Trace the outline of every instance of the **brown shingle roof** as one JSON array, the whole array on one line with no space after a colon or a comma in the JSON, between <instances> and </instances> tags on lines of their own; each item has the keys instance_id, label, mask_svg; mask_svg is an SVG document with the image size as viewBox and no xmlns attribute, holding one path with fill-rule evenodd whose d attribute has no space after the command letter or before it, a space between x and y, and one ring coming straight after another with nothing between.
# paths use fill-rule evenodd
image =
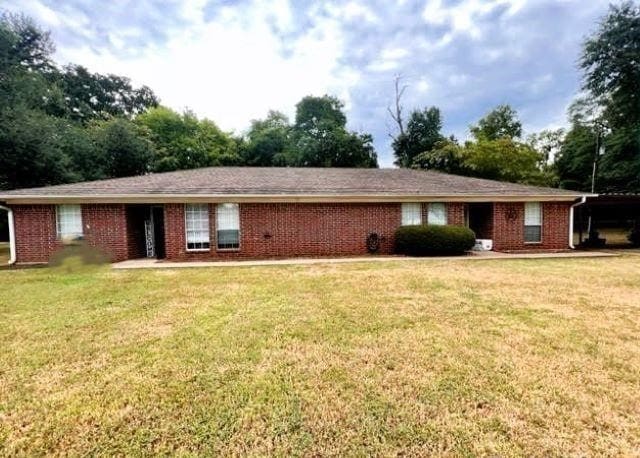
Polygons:
<instances>
[{"instance_id":1,"label":"brown shingle roof","mask_svg":"<svg viewBox=\"0 0 640 458\"><path fill-rule=\"evenodd\" d=\"M539 196L575 198L583 194L565 190L524 185L452 175L430 171L403 169L306 168L212 167L131 177L8 191L0 194L0 200L9 200L29 196L46 198L63 197L84 197L111 196L117 201L116 196L203 196L245 195L268 196L367 196L371 197L416 196L428 197L433 196L479 196L496 197Z\"/></svg>"}]
</instances>

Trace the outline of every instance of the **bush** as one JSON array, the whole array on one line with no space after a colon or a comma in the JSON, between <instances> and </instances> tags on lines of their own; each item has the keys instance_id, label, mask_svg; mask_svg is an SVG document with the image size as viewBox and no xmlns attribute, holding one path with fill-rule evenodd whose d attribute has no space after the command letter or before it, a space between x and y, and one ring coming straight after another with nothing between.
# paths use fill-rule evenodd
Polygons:
<instances>
[{"instance_id":1,"label":"bush","mask_svg":"<svg viewBox=\"0 0 640 458\"><path fill-rule=\"evenodd\" d=\"M473 231L468 228L460 226L440 225L416 225L414 226L403 226L397 229L395 235L395 249L397 253L414 256L460 255L474 247L475 241L475 235Z\"/></svg>"}]
</instances>

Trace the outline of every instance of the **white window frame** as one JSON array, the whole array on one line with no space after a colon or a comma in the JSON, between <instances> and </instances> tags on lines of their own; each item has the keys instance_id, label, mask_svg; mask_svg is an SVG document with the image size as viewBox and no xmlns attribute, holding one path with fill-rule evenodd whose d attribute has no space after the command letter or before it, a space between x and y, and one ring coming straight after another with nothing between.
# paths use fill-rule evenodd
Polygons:
<instances>
[{"instance_id":1,"label":"white window frame","mask_svg":"<svg viewBox=\"0 0 640 458\"><path fill-rule=\"evenodd\" d=\"M66 239L75 240L83 237L83 230L82 209L81 205L72 204L56 205L56 235L58 239L62 240Z\"/></svg>"},{"instance_id":2,"label":"white window frame","mask_svg":"<svg viewBox=\"0 0 640 458\"><path fill-rule=\"evenodd\" d=\"M543 235L543 206L541 202L525 202L524 209L524 229L523 236L525 244L538 244L542 243ZM538 240L527 240L526 231L527 227L539 227L539 233L540 235ZM531 219L534 207L537 214L535 218ZM539 223L537 224L531 224L533 223Z\"/></svg>"},{"instance_id":3,"label":"white window frame","mask_svg":"<svg viewBox=\"0 0 640 458\"><path fill-rule=\"evenodd\" d=\"M441 202L433 202L428 204L428 210L427 223L430 225L447 225L448 221L447 214L447 207L445 203ZM442 212L441 214L444 219L436 219L435 207L437 207L441 208Z\"/></svg>"},{"instance_id":4,"label":"white window frame","mask_svg":"<svg viewBox=\"0 0 640 458\"><path fill-rule=\"evenodd\" d=\"M241 234L240 227L240 208L238 203L219 203L216 208L216 251L239 251L240 249ZM220 247L220 241L219 232L223 230L236 230L238 238L236 246L228 247ZM234 209L236 213L231 215L229 220L229 214L225 215L220 211L223 209L227 210L230 209ZM223 216L228 219L222 220ZM228 226L233 225L235 228Z\"/></svg>"},{"instance_id":5,"label":"white window frame","mask_svg":"<svg viewBox=\"0 0 640 458\"><path fill-rule=\"evenodd\" d=\"M184 208L185 226L185 247L187 252L206 252L210 251L211 243L210 231L209 208L209 204L185 204ZM190 233L195 235L198 233L202 234L206 231L206 242L203 237L198 240L190 240ZM190 244L197 245L202 245L199 247L189 247ZM193 225L197 223L198 228Z\"/></svg>"},{"instance_id":6,"label":"white window frame","mask_svg":"<svg viewBox=\"0 0 640 458\"><path fill-rule=\"evenodd\" d=\"M401 203L401 226L414 225L421 225L423 221L422 208L422 203Z\"/></svg>"}]
</instances>

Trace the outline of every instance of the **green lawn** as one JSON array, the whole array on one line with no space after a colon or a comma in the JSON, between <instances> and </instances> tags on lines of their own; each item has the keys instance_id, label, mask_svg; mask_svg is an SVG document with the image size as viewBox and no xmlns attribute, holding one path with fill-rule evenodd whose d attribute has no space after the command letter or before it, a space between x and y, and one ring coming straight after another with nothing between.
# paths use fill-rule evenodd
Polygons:
<instances>
[{"instance_id":1,"label":"green lawn","mask_svg":"<svg viewBox=\"0 0 640 458\"><path fill-rule=\"evenodd\" d=\"M306 266L127 271L97 270L82 273L48 269L0 271L0 451L4 455L308 455L447 455L542 456L635 455L640 448L640 257L631 255L619 258L511 261L424 261Z\"/></svg>"}]
</instances>

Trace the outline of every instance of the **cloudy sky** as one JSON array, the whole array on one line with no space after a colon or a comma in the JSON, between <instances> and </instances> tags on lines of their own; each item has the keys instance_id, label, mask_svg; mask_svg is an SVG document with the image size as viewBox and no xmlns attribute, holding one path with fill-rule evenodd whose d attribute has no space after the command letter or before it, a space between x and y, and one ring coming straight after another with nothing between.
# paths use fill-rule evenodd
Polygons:
<instances>
[{"instance_id":1,"label":"cloudy sky","mask_svg":"<svg viewBox=\"0 0 640 458\"><path fill-rule=\"evenodd\" d=\"M0 0L0 8L24 12L50 31L57 46L56 59L60 64L71 62L81 64L96 72L126 75L137 84L148 84L167 106L180 110L187 107L227 129L242 133L251 119L263 117L269 109L277 109L293 116L295 103L305 95L335 94L345 102L351 129L373 133L382 167L393 164L388 135L394 129L386 110L392 101L394 75L402 74L408 87L404 98L406 110L434 104L442 109L446 133L466 138L469 125L495 105L508 102L518 110L528 132L564 125L567 105L579 89L580 77L576 64L583 38L595 29L598 18L606 12L607 0L366 0L313 2L305 0L238 1L208 0L166 1L22 0Z\"/></svg>"}]
</instances>

